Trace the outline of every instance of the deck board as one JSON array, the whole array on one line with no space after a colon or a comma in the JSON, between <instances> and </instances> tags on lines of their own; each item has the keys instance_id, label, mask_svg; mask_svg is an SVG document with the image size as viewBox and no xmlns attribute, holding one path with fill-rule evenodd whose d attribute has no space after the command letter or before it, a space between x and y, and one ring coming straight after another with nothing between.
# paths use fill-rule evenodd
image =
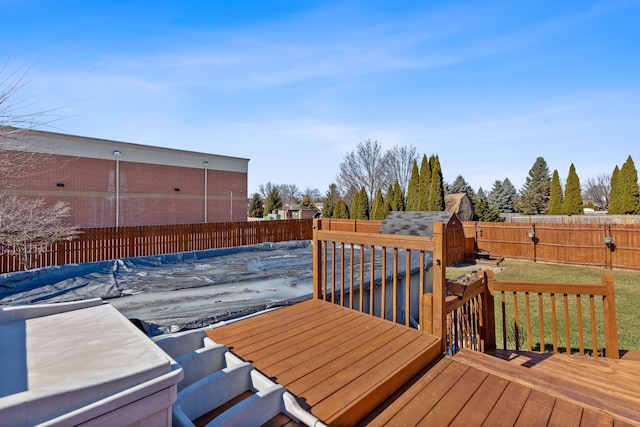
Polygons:
<instances>
[{"instance_id":1,"label":"deck board","mask_svg":"<svg viewBox=\"0 0 640 427\"><path fill-rule=\"evenodd\" d=\"M259 370L289 390L316 416L331 425L351 425L356 423L421 370L434 361L439 356L440 346L438 338L407 327L319 300L309 300L295 305L213 329L207 330L207 335L216 342L226 345L237 355L250 362Z\"/></svg>"},{"instance_id":2,"label":"deck board","mask_svg":"<svg viewBox=\"0 0 640 427\"><path fill-rule=\"evenodd\" d=\"M530 389L517 383L509 382L503 394L498 399L482 425L487 426L512 426L516 423L525 404L531 392Z\"/></svg>"},{"instance_id":3,"label":"deck board","mask_svg":"<svg viewBox=\"0 0 640 427\"><path fill-rule=\"evenodd\" d=\"M431 426L441 426L450 425L457 415L466 405L469 400L475 393L486 379L489 375L475 368L469 368L455 385L452 386L442 397L439 401L425 416L418 425Z\"/></svg>"},{"instance_id":4,"label":"deck board","mask_svg":"<svg viewBox=\"0 0 640 427\"><path fill-rule=\"evenodd\" d=\"M517 427L524 427L532 425L532 420L535 420L536 425L546 426L556 403L556 399L552 396L546 393L534 389L530 394L521 412L515 425Z\"/></svg>"},{"instance_id":5,"label":"deck board","mask_svg":"<svg viewBox=\"0 0 640 427\"><path fill-rule=\"evenodd\" d=\"M583 408L576 404L558 399L556 402L548 424L551 427L579 427L583 413Z\"/></svg>"},{"instance_id":6,"label":"deck board","mask_svg":"<svg viewBox=\"0 0 640 427\"><path fill-rule=\"evenodd\" d=\"M502 426L524 425L585 426L617 426L640 425L640 415L635 400L640 392L640 372L635 377L635 382L622 386L626 390L632 390L630 397L609 396L611 385L596 388L586 383L578 393L572 388L579 388L580 378L575 366L589 367L590 362L581 359L568 361L563 365L563 358L553 361L554 368L549 371L518 365L487 355L463 350L454 357L445 357L413 379L410 385L404 388L361 422L360 426L403 425ZM619 362L587 358L600 366L583 376L600 376L600 382L608 382L608 377L602 373L610 368L611 378L618 379L615 370ZM634 365L622 367L621 371L626 374L634 369ZM548 361L552 358L536 356L532 359ZM563 376L569 376L573 382L565 382ZM567 367L566 373L560 373L563 366Z\"/></svg>"},{"instance_id":7,"label":"deck board","mask_svg":"<svg viewBox=\"0 0 640 427\"><path fill-rule=\"evenodd\" d=\"M472 395L463 409L457 414L456 418L452 421L451 426L461 427L476 426L481 425L488 416L493 407L505 390L510 381L496 376L489 375L483 382L473 396Z\"/></svg>"}]
</instances>

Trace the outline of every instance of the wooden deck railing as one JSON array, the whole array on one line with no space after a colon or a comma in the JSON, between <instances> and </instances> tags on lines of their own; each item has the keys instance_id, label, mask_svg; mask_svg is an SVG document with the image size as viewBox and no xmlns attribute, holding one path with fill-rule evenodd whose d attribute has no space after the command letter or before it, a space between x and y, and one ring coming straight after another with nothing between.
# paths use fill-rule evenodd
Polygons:
<instances>
[{"instance_id":1,"label":"wooden deck railing","mask_svg":"<svg viewBox=\"0 0 640 427\"><path fill-rule=\"evenodd\" d=\"M504 349L535 351L547 351L585 354L589 352L594 356L604 356L612 358L619 358L614 287L613 276L609 274L602 274L602 284L582 284L494 280L490 270L486 275L488 288L492 294L500 299L499 325ZM591 349L587 348L585 342L590 341ZM560 340L564 340L564 348L560 347ZM604 344L605 348L601 348L599 344Z\"/></svg>"},{"instance_id":2,"label":"wooden deck railing","mask_svg":"<svg viewBox=\"0 0 640 427\"><path fill-rule=\"evenodd\" d=\"M314 221L313 242L314 298L324 300L408 326L419 326L423 330L441 336L445 326L443 313L444 305L444 268L446 260L444 224L434 224L434 234L433 238L348 231L344 221L339 223L318 219ZM423 307L420 301L430 280L432 284L430 295L432 309L428 316L421 312ZM430 274L427 270L430 256L433 261ZM413 284L411 278L413 273L417 278Z\"/></svg>"},{"instance_id":3,"label":"wooden deck railing","mask_svg":"<svg viewBox=\"0 0 640 427\"><path fill-rule=\"evenodd\" d=\"M468 349L483 352L488 349L495 348L495 335L494 299L487 286L487 276L483 274L473 282L462 285L455 282L447 282L446 313L446 350L448 354L454 354L461 349Z\"/></svg>"},{"instance_id":4,"label":"wooden deck railing","mask_svg":"<svg viewBox=\"0 0 640 427\"><path fill-rule=\"evenodd\" d=\"M578 284L495 280L491 270L482 271L478 279L470 283L459 284L445 279L446 251L445 223L434 224L433 238L372 233L365 222L333 222L320 219L314 221L313 242L314 297L408 326L418 326L421 330L441 337L442 351L452 354L461 349L488 351L496 348L499 341L504 349L601 355L613 358L619 358L613 276L603 273L601 284ZM429 257L433 258L433 265L429 269ZM495 307L496 301L501 305L499 311ZM418 280L406 280L413 275Z\"/></svg>"}]
</instances>

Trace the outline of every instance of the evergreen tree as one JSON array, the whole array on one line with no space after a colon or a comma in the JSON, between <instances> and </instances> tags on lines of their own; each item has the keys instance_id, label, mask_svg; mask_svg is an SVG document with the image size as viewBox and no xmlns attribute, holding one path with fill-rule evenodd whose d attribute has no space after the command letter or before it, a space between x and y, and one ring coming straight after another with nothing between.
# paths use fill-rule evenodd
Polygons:
<instances>
[{"instance_id":1,"label":"evergreen tree","mask_svg":"<svg viewBox=\"0 0 640 427\"><path fill-rule=\"evenodd\" d=\"M388 212L387 205L384 200L382 192L379 188L374 199L373 205L371 210L370 219L375 220L384 220Z\"/></svg>"},{"instance_id":2,"label":"evergreen tree","mask_svg":"<svg viewBox=\"0 0 640 427\"><path fill-rule=\"evenodd\" d=\"M480 198L476 198L474 205L474 211L476 215L478 221L485 222L500 222L502 221L499 210L491 203L484 199Z\"/></svg>"},{"instance_id":3,"label":"evergreen tree","mask_svg":"<svg viewBox=\"0 0 640 427\"><path fill-rule=\"evenodd\" d=\"M279 191L275 188L272 188L268 194L266 200L264 210L265 213L268 214L272 213L273 211L281 208L283 206Z\"/></svg>"},{"instance_id":4,"label":"evergreen tree","mask_svg":"<svg viewBox=\"0 0 640 427\"><path fill-rule=\"evenodd\" d=\"M335 183L331 183L323 201L322 216L326 218L333 218L333 212L335 208L337 201L340 200L340 196L337 185Z\"/></svg>"},{"instance_id":5,"label":"evergreen tree","mask_svg":"<svg viewBox=\"0 0 640 427\"><path fill-rule=\"evenodd\" d=\"M569 173L566 181L565 190L562 206L563 208L563 212L568 215L577 214L581 214L584 212L583 207L583 203L579 178L575 170L573 162L570 166Z\"/></svg>"},{"instance_id":6,"label":"evergreen tree","mask_svg":"<svg viewBox=\"0 0 640 427\"><path fill-rule=\"evenodd\" d=\"M387 190L385 197L385 202L388 211L394 211L393 207L394 207L393 203L394 195L394 189L393 184L390 183Z\"/></svg>"},{"instance_id":7,"label":"evergreen tree","mask_svg":"<svg viewBox=\"0 0 640 427\"><path fill-rule=\"evenodd\" d=\"M356 194L353 201L350 212L350 219L369 219L369 204L366 189L362 187L361 191Z\"/></svg>"},{"instance_id":8,"label":"evergreen tree","mask_svg":"<svg viewBox=\"0 0 640 427\"><path fill-rule=\"evenodd\" d=\"M418 211L420 206L420 179L418 167L416 162L414 160L410 179L407 187L406 206L406 211Z\"/></svg>"},{"instance_id":9,"label":"evergreen tree","mask_svg":"<svg viewBox=\"0 0 640 427\"><path fill-rule=\"evenodd\" d=\"M300 209L315 209L316 207L313 202L309 193L305 194L299 206Z\"/></svg>"},{"instance_id":10,"label":"evergreen tree","mask_svg":"<svg viewBox=\"0 0 640 427\"><path fill-rule=\"evenodd\" d=\"M429 194L431 183L431 176L432 176L430 163L426 155L423 155L420 168L419 175L419 211L428 211Z\"/></svg>"},{"instance_id":11,"label":"evergreen tree","mask_svg":"<svg viewBox=\"0 0 640 427\"><path fill-rule=\"evenodd\" d=\"M333 216L331 217L338 219L349 219L350 217L350 213L347 205L343 199L339 199L336 203L335 207L333 211Z\"/></svg>"},{"instance_id":12,"label":"evergreen tree","mask_svg":"<svg viewBox=\"0 0 640 427\"><path fill-rule=\"evenodd\" d=\"M640 190L638 184L638 174L631 156L628 156L619 173L620 181L621 200L620 213L623 214L636 214L640 213L640 198L639 200Z\"/></svg>"},{"instance_id":13,"label":"evergreen tree","mask_svg":"<svg viewBox=\"0 0 640 427\"><path fill-rule=\"evenodd\" d=\"M433 165L430 161L431 171L431 183L429 191L428 211L444 211L445 204L444 203L444 196L443 177L438 156L433 156Z\"/></svg>"},{"instance_id":14,"label":"evergreen tree","mask_svg":"<svg viewBox=\"0 0 640 427\"><path fill-rule=\"evenodd\" d=\"M248 216L254 218L262 218L264 213L264 207L259 193L254 193L251 198L249 203Z\"/></svg>"},{"instance_id":15,"label":"evergreen tree","mask_svg":"<svg viewBox=\"0 0 640 427\"><path fill-rule=\"evenodd\" d=\"M405 201L403 192L398 181L396 180L393 186L393 191L392 210L399 211L405 211Z\"/></svg>"},{"instance_id":16,"label":"evergreen tree","mask_svg":"<svg viewBox=\"0 0 640 427\"><path fill-rule=\"evenodd\" d=\"M610 195L610 200L608 210L608 214L620 214L622 211L622 192L620 174L620 170L616 164L613 172L611 176Z\"/></svg>"},{"instance_id":17,"label":"evergreen tree","mask_svg":"<svg viewBox=\"0 0 640 427\"><path fill-rule=\"evenodd\" d=\"M517 209L519 212L527 215L544 214L548 213L549 204L551 177L547 164L543 157L538 157L530 170L523 187Z\"/></svg>"},{"instance_id":18,"label":"evergreen tree","mask_svg":"<svg viewBox=\"0 0 640 427\"><path fill-rule=\"evenodd\" d=\"M517 191L508 178L505 178L503 181L497 180L494 183L491 191L487 197L487 201L493 205L499 212L510 213L514 212L515 210L514 206L517 195Z\"/></svg>"},{"instance_id":19,"label":"evergreen tree","mask_svg":"<svg viewBox=\"0 0 640 427\"><path fill-rule=\"evenodd\" d=\"M563 192L559 177L558 171L554 170L550 187L550 195L548 215L559 215L563 213Z\"/></svg>"},{"instance_id":20,"label":"evergreen tree","mask_svg":"<svg viewBox=\"0 0 640 427\"><path fill-rule=\"evenodd\" d=\"M484 191L482 187L479 187L477 194L477 199L486 201L487 200L487 196L486 196Z\"/></svg>"},{"instance_id":21,"label":"evergreen tree","mask_svg":"<svg viewBox=\"0 0 640 427\"><path fill-rule=\"evenodd\" d=\"M454 181L451 185L449 189L449 194L461 193L465 193L473 201L475 198L475 192L472 188L461 175L458 175Z\"/></svg>"}]
</instances>

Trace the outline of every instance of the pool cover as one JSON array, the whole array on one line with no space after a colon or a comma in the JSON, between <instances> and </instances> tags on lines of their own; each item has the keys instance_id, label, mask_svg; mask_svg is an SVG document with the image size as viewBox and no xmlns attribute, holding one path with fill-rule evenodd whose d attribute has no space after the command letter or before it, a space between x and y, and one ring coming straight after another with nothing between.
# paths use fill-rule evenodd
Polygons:
<instances>
[{"instance_id":1,"label":"pool cover","mask_svg":"<svg viewBox=\"0 0 640 427\"><path fill-rule=\"evenodd\" d=\"M220 321L235 318L269 308L293 303L312 297L312 246L310 241L292 241L279 243L268 243L238 247L146 257L131 258L44 268L22 272L0 275L0 306L61 302L99 297L105 299L127 317L142 320L151 335L204 326Z\"/></svg>"}]
</instances>

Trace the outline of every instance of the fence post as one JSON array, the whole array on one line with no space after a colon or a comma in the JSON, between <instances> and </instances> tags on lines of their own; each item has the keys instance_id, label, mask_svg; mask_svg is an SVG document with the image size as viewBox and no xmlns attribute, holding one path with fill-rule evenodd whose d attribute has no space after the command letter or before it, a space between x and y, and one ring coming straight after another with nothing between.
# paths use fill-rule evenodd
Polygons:
<instances>
[{"instance_id":1,"label":"fence post","mask_svg":"<svg viewBox=\"0 0 640 427\"><path fill-rule=\"evenodd\" d=\"M536 260L536 244L538 239L536 235L535 224L536 223L532 223L531 226L531 230L530 234L529 234L533 244L533 261L535 264Z\"/></svg>"},{"instance_id":2,"label":"fence post","mask_svg":"<svg viewBox=\"0 0 640 427\"><path fill-rule=\"evenodd\" d=\"M614 285L614 278L612 274L608 273L602 273L602 283L606 285L607 289L607 293L603 298L604 322L606 349L606 357L618 359L619 355L616 313L616 309Z\"/></svg>"}]
</instances>

